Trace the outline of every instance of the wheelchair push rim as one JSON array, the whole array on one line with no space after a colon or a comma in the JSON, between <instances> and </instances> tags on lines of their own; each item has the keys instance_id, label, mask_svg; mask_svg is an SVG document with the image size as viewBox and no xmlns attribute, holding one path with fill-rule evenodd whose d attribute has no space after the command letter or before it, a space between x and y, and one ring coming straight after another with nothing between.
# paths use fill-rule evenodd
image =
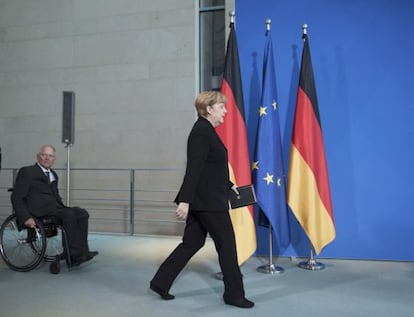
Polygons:
<instances>
[{"instance_id":1,"label":"wheelchair push rim","mask_svg":"<svg viewBox=\"0 0 414 317\"><path fill-rule=\"evenodd\" d=\"M45 255L46 249L46 236L45 231L41 223L36 220L36 228L32 229L27 228L23 228L19 232L15 215L10 215L3 223L0 229L0 253L5 263L13 270L23 272L30 271L39 265Z\"/></svg>"}]
</instances>

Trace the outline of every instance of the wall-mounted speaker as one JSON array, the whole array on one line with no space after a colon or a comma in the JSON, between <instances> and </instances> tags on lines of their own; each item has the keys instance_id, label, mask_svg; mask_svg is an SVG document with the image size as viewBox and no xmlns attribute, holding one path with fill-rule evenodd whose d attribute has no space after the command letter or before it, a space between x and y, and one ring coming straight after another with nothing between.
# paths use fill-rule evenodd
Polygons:
<instances>
[{"instance_id":1,"label":"wall-mounted speaker","mask_svg":"<svg viewBox=\"0 0 414 317\"><path fill-rule=\"evenodd\" d=\"M72 91L63 91L63 114L62 119L63 117L62 124L62 142L66 144L74 144L74 134L75 128L74 130L75 120L75 93Z\"/></svg>"}]
</instances>

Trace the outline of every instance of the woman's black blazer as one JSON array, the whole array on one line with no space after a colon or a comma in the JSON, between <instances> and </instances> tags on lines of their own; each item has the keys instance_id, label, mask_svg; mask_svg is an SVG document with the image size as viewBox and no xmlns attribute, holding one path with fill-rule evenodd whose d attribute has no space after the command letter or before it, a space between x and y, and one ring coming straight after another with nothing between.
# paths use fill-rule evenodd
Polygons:
<instances>
[{"instance_id":1,"label":"woman's black blazer","mask_svg":"<svg viewBox=\"0 0 414 317\"><path fill-rule=\"evenodd\" d=\"M185 202L190 203L190 210L207 211L217 211L219 212L228 211L229 207L228 202L230 189L233 185L230 181L229 176L229 172L227 150L210 122L203 117L199 117L195 123L188 137L187 150L187 161L186 170L183 182L175 201L176 203Z\"/></svg>"}]
</instances>

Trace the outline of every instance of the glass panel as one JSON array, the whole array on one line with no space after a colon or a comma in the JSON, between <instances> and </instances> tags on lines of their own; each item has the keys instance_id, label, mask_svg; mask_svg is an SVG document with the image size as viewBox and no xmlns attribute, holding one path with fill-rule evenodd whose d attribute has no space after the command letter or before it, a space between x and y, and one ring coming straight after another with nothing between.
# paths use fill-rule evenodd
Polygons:
<instances>
[{"instance_id":1,"label":"glass panel","mask_svg":"<svg viewBox=\"0 0 414 317\"><path fill-rule=\"evenodd\" d=\"M200 13L200 86L201 90L211 90L220 88L221 77L223 72L225 53L225 13L222 9L214 11L205 11Z\"/></svg>"},{"instance_id":2,"label":"glass panel","mask_svg":"<svg viewBox=\"0 0 414 317\"><path fill-rule=\"evenodd\" d=\"M224 6L225 0L200 0L200 8L202 8L214 6Z\"/></svg>"}]
</instances>

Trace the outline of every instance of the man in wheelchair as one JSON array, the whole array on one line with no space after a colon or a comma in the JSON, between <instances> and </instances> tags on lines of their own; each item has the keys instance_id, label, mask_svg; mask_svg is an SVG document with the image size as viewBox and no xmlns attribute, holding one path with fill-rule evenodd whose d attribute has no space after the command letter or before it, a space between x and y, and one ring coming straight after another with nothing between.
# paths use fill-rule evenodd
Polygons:
<instances>
[{"instance_id":1,"label":"man in wheelchair","mask_svg":"<svg viewBox=\"0 0 414 317\"><path fill-rule=\"evenodd\" d=\"M55 161L55 148L51 145L43 145L37 155L37 161L34 165L23 167L18 171L11 198L12 205L17 217L17 222L29 228L34 228L36 224L33 218L52 217L56 219L60 222L66 233L68 246L72 264L76 265L90 260L99 253L98 252L89 250L87 239L88 237L88 225L89 213L84 209L77 207L71 207L65 206L59 193L58 188L58 176L55 171L51 169Z\"/></svg>"}]
</instances>

